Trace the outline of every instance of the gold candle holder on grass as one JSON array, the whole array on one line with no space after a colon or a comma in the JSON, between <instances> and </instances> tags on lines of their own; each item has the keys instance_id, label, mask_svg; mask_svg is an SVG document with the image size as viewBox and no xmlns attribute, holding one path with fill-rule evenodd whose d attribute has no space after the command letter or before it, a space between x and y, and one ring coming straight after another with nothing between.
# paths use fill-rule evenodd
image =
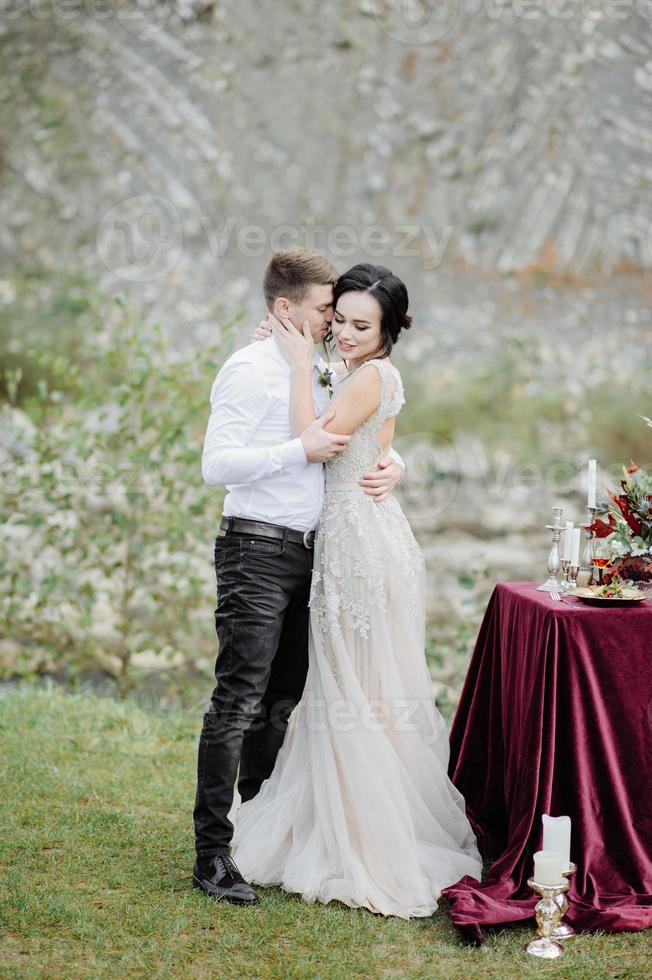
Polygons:
<instances>
[{"instance_id":1,"label":"gold candle holder on grass","mask_svg":"<svg viewBox=\"0 0 652 980\"><path fill-rule=\"evenodd\" d=\"M554 885L549 885L536 882L533 878L528 880L528 886L534 891L541 896L535 907L535 913L538 929L537 937L526 946L526 952L534 957L546 959L554 959L563 955L564 947L554 936L555 930L559 927L563 914L559 899L571 887L568 879Z\"/></svg>"},{"instance_id":2,"label":"gold candle holder on grass","mask_svg":"<svg viewBox=\"0 0 652 980\"><path fill-rule=\"evenodd\" d=\"M552 933L552 937L558 940L571 938L577 934L571 925L565 922L561 921L555 928ZM560 907L562 919L566 915L569 905L566 892L561 892L556 899ZM562 873L567 880L570 888L570 880L575 874L577 870L577 866L571 861L568 869Z\"/></svg>"}]
</instances>

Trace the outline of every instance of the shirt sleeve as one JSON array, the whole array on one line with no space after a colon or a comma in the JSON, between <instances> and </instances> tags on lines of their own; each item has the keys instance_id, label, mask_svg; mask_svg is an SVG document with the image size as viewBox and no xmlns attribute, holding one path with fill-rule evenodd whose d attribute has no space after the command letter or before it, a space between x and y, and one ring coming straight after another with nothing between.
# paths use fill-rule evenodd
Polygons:
<instances>
[{"instance_id":1,"label":"shirt sleeve","mask_svg":"<svg viewBox=\"0 0 652 980\"><path fill-rule=\"evenodd\" d=\"M255 364L240 363L224 365L213 383L210 396L211 410L204 441L202 456L202 476L205 483L212 486L249 483L279 471L286 467L307 461L301 440L297 438L271 447L249 448L247 444L264 416L270 401L263 374Z\"/></svg>"}]
</instances>

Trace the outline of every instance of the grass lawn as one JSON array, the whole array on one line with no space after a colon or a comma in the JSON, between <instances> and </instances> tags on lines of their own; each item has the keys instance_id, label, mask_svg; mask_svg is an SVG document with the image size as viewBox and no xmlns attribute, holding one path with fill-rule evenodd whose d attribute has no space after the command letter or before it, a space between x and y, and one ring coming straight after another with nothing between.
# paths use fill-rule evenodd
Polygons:
<instances>
[{"instance_id":1,"label":"grass lawn","mask_svg":"<svg viewBox=\"0 0 652 980\"><path fill-rule=\"evenodd\" d=\"M519 927L496 931L481 950L460 943L443 904L432 919L404 921L338 906L310 905L277 889L262 890L263 902L251 910L213 903L189 886L193 854L191 815L194 793L195 752L201 714L164 716L143 711L133 703L27 687L0 698L1 781L0 902L0 977L85 977L338 978L359 977L478 978L482 977L647 978L652 974L652 933L582 936L567 945L567 956L556 964L533 962L521 950L532 929Z\"/></svg>"}]
</instances>

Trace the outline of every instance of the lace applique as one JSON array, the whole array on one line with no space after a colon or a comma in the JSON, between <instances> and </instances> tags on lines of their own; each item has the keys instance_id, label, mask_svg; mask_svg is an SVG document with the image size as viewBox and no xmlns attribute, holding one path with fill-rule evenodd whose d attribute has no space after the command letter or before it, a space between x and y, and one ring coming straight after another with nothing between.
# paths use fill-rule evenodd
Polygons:
<instances>
[{"instance_id":1,"label":"lace applique","mask_svg":"<svg viewBox=\"0 0 652 980\"><path fill-rule=\"evenodd\" d=\"M368 540L364 542L365 557L361 557L362 543L356 548L356 538L360 539L373 530L365 527L364 509L376 505L361 490L350 492L332 492L327 495L320 523L321 544L319 556L321 571L311 601L316 600L318 620L323 613L323 627L327 629L329 622L337 632L341 625L340 612L348 612L354 628L367 638L372 607L384 612L386 608L384 581L386 571L380 555L369 557L367 552L375 543ZM356 578L365 582L365 600L359 598Z\"/></svg>"},{"instance_id":2,"label":"lace applique","mask_svg":"<svg viewBox=\"0 0 652 980\"><path fill-rule=\"evenodd\" d=\"M313 576L309 603L319 630L328 634L334 642L341 631L344 612L348 625L368 640L372 617L386 615L390 582L398 580L413 615L419 616L420 578L423 568L423 557L397 501L390 498L377 505L360 490L352 492L332 492L327 497L320 524L320 540L316 556L319 568ZM364 549L357 547L355 537L360 534L366 535ZM385 533L379 534L377 520L385 524ZM371 507L375 509L372 520Z\"/></svg>"}]
</instances>

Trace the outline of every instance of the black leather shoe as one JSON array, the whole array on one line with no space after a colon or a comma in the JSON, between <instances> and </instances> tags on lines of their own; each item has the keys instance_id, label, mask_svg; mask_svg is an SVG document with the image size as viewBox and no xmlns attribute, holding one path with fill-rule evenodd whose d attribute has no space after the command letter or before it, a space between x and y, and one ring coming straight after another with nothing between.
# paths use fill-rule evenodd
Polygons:
<instances>
[{"instance_id":1,"label":"black leather shoe","mask_svg":"<svg viewBox=\"0 0 652 980\"><path fill-rule=\"evenodd\" d=\"M192 875L193 887L203 890L211 898L241 905L252 905L260 902L259 896L244 879L240 873L234 861L226 851L222 851L210 858L208 868L200 869L197 861L194 866Z\"/></svg>"}]
</instances>

